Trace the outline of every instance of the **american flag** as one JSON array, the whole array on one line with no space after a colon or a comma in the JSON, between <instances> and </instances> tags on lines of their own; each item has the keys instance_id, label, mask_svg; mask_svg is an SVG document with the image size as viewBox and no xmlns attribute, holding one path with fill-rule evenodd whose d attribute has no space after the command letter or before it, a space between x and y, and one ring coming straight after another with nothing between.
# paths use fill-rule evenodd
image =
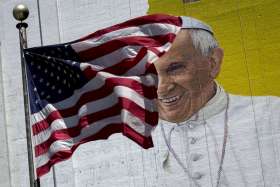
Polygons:
<instances>
[{"instance_id":1,"label":"american flag","mask_svg":"<svg viewBox=\"0 0 280 187\"><path fill-rule=\"evenodd\" d=\"M94 140L107 139L112 133L121 133L134 141L146 149L153 146L151 131L157 125L158 117L155 101L156 97L157 76L153 63L156 59L169 49L171 44L181 27L182 22L180 17L165 15L149 15L130 20L101 30L75 41L62 44L25 49L24 54L27 65L27 74L31 116L32 135L34 147L36 171L38 178L50 171L51 166L70 157L79 145Z\"/></svg>"}]
</instances>

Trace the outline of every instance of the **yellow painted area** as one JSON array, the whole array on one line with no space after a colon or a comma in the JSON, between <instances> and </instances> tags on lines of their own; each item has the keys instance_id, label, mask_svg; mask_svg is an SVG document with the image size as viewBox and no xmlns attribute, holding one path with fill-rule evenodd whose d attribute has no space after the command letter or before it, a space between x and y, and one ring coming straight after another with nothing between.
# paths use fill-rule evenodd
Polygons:
<instances>
[{"instance_id":1,"label":"yellow painted area","mask_svg":"<svg viewBox=\"0 0 280 187\"><path fill-rule=\"evenodd\" d=\"M149 14L156 13L165 13L175 15L185 15L194 17L202 20L211 25L219 42L225 53L225 56L221 72L218 78L219 82L225 87L225 89L232 93L244 95L276 95L280 96L280 0L202 0L198 2L188 3L183 3L183 0L149 0Z\"/></svg>"}]
</instances>

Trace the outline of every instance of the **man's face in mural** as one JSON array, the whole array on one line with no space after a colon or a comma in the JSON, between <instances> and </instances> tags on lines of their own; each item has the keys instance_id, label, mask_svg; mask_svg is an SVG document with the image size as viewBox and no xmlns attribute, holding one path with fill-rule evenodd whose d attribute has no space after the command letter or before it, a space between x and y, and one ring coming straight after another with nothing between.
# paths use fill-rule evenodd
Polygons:
<instances>
[{"instance_id":1,"label":"man's face in mural","mask_svg":"<svg viewBox=\"0 0 280 187\"><path fill-rule=\"evenodd\" d=\"M182 30L177 36L170 49L170 50L155 62L155 66L158 73L159 82L158 85L158 98L157 102L160 118L172 122L180 122L190 117L202 107L215 93L215 88L214 79L217 75L219 71L221 59L218 59L219 63L215 61L216 55L203 56L200 52L194 48L189 34L187 30ZM218 48L219 52L222 56L222 50Z\"/></svg>"}]
</instances>

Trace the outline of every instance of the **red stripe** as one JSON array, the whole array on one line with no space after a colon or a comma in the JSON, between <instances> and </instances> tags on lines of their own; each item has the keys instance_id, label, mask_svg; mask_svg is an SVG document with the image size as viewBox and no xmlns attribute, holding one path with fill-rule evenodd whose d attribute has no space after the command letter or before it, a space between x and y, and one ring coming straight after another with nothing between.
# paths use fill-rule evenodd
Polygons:
<instances>
[{"instance_id":1,"label":"red stripe","mask_svg":"<svg viewBox=\"0 0 280 187\"><path fill-rule=\"evenodd\" d=\"M182 24L181 18L173 16L161 14L156 14L152 15L148 15L132 19L128 21L109 27L95 32L76 41L75 42L83 41L86 40L94 38L99 37L107 33L118 30L130 27L139 26L147 24L160 23L165 24L169 24L177 26L181 26Z\"/></svg>"},{"instance_id":2,"label":"red stripe","mask_svg":"<svg viewBox=\"0 0 280 187\"><path fill-rule=\"evenodd\" d=\"M159 57L160 57L166 52L164 51L160 51L157 49L153 47L149 48L148 49L154 53ZM174 42L172 41L176 38L172 38L174 39L168 42Z\"/></svg>"},{"instance_id":3,"label":"red stripe","mask_svg":"<svg viewBox=\"0 0 280 187\"><path fill-rule=\"evenodd\" d=\"M158 113L156 112L151 112L147 111L128 99L124 98L119 98L119 103L115 105L110 108L97 112L90 114L79 119L79 121L77 125L71 128L63 129L55 131L52 133L48 140L40 144L35 146L35 155L36 157L47 152L49 148L52 143L58 140L65 140L71 138L73 138L80 135L83 128L91 124L95 122L103 119L106 118L120 114L122 108L126 109L135 116L140 119L144 122L153 126L156 126L158 121Z\"/></svg>"},{"instance_id":4,"label":"red stripe","mask_svg":"<svg viewBox=\"0 0 280 187\"><path fill-rule=\"evenodd\" d=\"M147 149L153 147L153 144L152 137L147 137L143 136L130 127L131 126L125 125L124 127L123 134L132 140L145 149Z\"/></svg>"},{"instance_id":5,"label":"red stripe","mask_svg":"<svg viewBox=\"0 0 280 187\"><path fill-rule=\"evenodd\" d=\"M106 139L111 135L115 133L118 133L123 132L124 135L130 138L134 138L135 136L135 139L131 139L134 141L144 148L146 149L152 147L153 145L151 137L145 137L139 134L125 124L121 123L123 124L112 124L108 126L107 126L97 133L91 136L84 139L77 143L69 150L62 150L54 154L48 162L44 165L36 169L37 175L39 177L40 177L48 172L53 165L59 162L67 159L70 158L79 145L87 142L97 140Z\"/></svg>"},{"instance_id":6,"label":"red stripe","mask_svg":"<svg viewBox=\"0 0 280 187\"><path fill-rule=\"evenodd\" d=\"M54 111L45 115L47 115L47 117L45 119L35 123L35 124L32 125L32 129L33 135L36 135L40 133L40 132L45 130L49 128L50 124L55 120L58 119L62 119L62 116L61 116L59 111Z\"/></svg>"},{"instance_id":7,"label":"red stripe","mask_svg":"<svg viewBox=\"0 0 280 187\"><path fill-rule=\"evenodd\" d=\"M158 47L162 46L166 43L172 41L173 41L176 36L174 33L169 33L164 35L150 36L137 36L125 37L114 39L111 40L105 43L98 46L87 49L78 53L81 61L89 61L108 54L122 47L128 46L129 45L144 46L149 48L152 47Z\"/></svg>"}]
</instances>

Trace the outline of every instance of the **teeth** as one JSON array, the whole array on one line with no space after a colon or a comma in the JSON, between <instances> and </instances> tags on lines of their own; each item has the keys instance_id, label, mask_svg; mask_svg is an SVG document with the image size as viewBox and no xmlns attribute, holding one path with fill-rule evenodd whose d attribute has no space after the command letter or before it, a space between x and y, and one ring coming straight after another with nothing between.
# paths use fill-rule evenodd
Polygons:
<instances>
[{"instance_id":1,"label":"teeth","mask_svg":"<svg viewBox=\"0 0 280 187\"><path fill-rule=\"evenodd\" d=\"M179 99L179 96L173 96L175 97L166 98L164 99L160 98L161 102L166 103L170 103L175 101Z\"/></svg>"}]
</instances>

